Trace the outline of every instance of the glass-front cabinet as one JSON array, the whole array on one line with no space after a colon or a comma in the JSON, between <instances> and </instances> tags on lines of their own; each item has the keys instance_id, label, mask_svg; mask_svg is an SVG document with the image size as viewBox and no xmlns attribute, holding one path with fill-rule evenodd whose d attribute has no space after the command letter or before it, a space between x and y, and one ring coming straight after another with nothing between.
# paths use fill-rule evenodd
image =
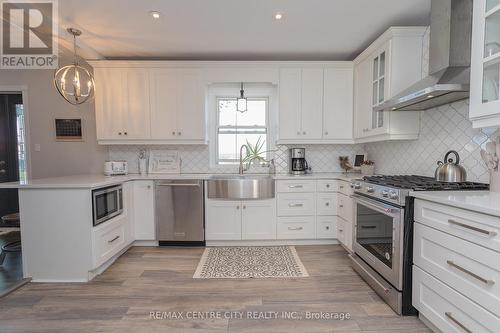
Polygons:
<instances>
[{"instance_id":1,"label":"glass-front cabinet","mask_svg":"<svg viewBox=\"0 0 500 333\"><path fill-rule=\"evenodd\" d=\"M487 127L500 125L500 0L474 0L474 7L473 35L472 48L471 71L471 90L470 117L475 127Z\"/></svg>"},{"instance_id":2,"label":"glass-front cabinet","mask_svg":"<svg viewBox=\"0 0 500 333\"><path fill-rule=\"evenodd\" d=\"M388 70L390 65L389 60L389 52L390 41L372 55L372 97L371 104L372 108L380 105L390 98L389 94L390 94L388 87L389 83L389 75ZM382 133L385 128L386 122L385 118L386 114L381 111L371 113L371 130L372 134L378 134L379 130Z\"/></svg>"}]
</instances>

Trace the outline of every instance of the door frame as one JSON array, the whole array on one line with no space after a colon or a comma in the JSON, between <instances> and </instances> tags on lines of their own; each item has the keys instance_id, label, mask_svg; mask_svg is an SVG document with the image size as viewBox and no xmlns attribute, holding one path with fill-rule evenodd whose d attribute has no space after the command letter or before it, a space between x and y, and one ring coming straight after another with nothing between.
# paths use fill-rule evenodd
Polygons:
<instances>
[{"instance_id":1,"label":"door frame","mask_svg":"<svg viewBox=\"0 0 500 333\"><path fill-rule=\"evenodd\" d=\"M25 116L25 133L26 155L26 159L27 179L30 180L32 179L31 166L31 149L30 134L29 136L30 130L30 121L28 109L28 89L27 85L0 85L0 94L4 93L8 94L11 93L20 93L22 96L24 116Z\"/></svg>"}]
</instances>

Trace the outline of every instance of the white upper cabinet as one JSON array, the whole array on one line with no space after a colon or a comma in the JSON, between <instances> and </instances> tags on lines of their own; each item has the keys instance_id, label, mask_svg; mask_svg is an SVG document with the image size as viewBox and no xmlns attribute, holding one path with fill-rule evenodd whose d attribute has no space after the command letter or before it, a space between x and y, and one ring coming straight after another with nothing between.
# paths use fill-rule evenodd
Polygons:
<instances>
[{"instance_id":1,"label":"white upper cabinet","mask_svg":"<svg viewBox=\"0 0 500 333\"><path fill-rule=\"evenodd\" d=\"M352 64L345 62L341 62L334 64L303 68L284 68L280 69L279 93L279 143L353 143L352 127L353 111L352 105L353 91L353 81Z\"/></svg>"},{"instance_id":2,"label":"white upper cabinet","mask_svg":"<svg viewBox=\"0 0 500 333\"><path fill-rule=\"evenodd\" d=\"M400 140L417 139L420 131L420 112L374 112L373 108L383 103L422 78L423 37L425 33L426 27L392 27L367 48L363 53L354 60L354 131L357 142L367 142L387 140Z\"/></svg>"},{"instance_id":3,"label":"white upper cabinet","mask_svg":"<svg viewBox=\"0 0 500 333\"><path fill-rule=\"evenodd\" d=\"M98 140L141 140L150 138L149 91L149 82L148 73L140 69L118 68L97 68L95 71L96 89L96 118L97 134Z\"/></svg>"},{"instance_id":4,"label":"white upper cabinet","mask_svg":"<svg viewBox=\"0 0 500 333\"><path fill-rule=\"evenodd\" d=\"M346 140L346 142L352 141L353 137L353 69L350 64L344 68L340 67L336 68L325 68L324 73L323 102L323 139L328 140Z\"/></svg>"},{"instance_id":5,"label":"white upper cabinet","mask_svg":"<svg viewBox=\"0 0 500 333\"><path fill-rule=\"evenodd\" d=\"M500 126L500 0L475 0L473 3L473 29L472 44L471 67L471 76L470 117L475 128Z\"/></svg>"},{"instance_id":6,"label":"white upper cabinet","mask_svg":"<svg viewBox=\"0 0 500 333\"><path fill-rule=\"evenodd\" d=\"M204 143L206 135L205 122L205 90L202 83L201 76L201 71L194 69L152 69L150 73L151 81L151 131L153 140L171 140L185 142L200 143Z\"/></svg>"},{"instance_id":7,"label":"white upper cabinet","mask_svg":"<svg viewBox=\"0 0 500 333\"><path fill-rule=\"evenodd\" d=\"M97 136L98 142L102 144L166 144L170 143L195 144L206 144L205 89L202 79L202 70L195 68L176 68L165 66L150 67L146 65L139 67L134 62L120 63L119 67L110 61L103 64L98 63L94 70L96 85L96 114Z\"/></svg>"}]
</instances>

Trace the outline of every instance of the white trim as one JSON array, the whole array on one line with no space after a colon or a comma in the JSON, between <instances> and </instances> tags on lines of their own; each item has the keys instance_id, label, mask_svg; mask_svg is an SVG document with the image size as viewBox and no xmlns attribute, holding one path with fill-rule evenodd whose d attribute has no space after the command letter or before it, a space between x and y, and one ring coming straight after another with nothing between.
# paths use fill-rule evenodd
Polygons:
<instances>
[{"instance_id":1,"label":"white trim","mask_svg":"<svg viewBox=\"0 0 500 333\"><path fill-rule=\"evenodd\" d=\"M30 131L30 122L28 100L28 85L0 85L0 93L21 93L22 97L25 126L25 150L26 166L27 178L28 180L32 179L31 151L31 136L29 135ZM24 267L24 260L23 265Z\"/></svg>"},{"instance_id":2,"label":"white trim","mask_svg":"<svg viewBox=\"0 0 500 333\"><path fill-rule=\"evenodd\" d=\"M316 240L310 239L312 240L250 240L244 241L240 240L230 241L232 240L212 241L206 241L206 247L217 246L266 246L271 245L275 246L294 245L330 245L339 244L339 241L336 239L328 239Z\"/></svg>"},{"instance_id":3,"label":"white trim","mask_svg":"<svg viewBox=\"0 0 500 333\"><path fill-rule=\"evenodd\" d=\"M136 67L144 68L146 67L153 68L162 67L160 68L171 67L194 68L253 68L262 67L270 69L276 69L280 67L326 67L331 66L340 67L344 66L349 69L352 65L352 61L191 61L187 60L183 61L153 60L86 60L93 68L100 68L127 67L125 68Z\"/></svg>"},{"instance_id":4,"label":"white trim","mask_svg":"<svg viewBox=\"0 0 500 333\"><path fill-rule=\"evenodd\" d=\"M138 247L155 247L159 246L159 242L158 241L144 240L135 240L132 244L131 246L133 247L137 246Z\"/></svg>"}]
</instances>

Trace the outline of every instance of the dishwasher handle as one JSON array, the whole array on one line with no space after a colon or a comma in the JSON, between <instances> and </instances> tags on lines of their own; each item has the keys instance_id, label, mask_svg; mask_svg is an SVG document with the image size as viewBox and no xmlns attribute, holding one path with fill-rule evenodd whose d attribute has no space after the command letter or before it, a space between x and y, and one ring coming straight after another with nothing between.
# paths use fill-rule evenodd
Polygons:
<instances>
[{"instance_id":1,"label":"dishwasher handle","mask_svg":"<svg viewBox=\"0 0 500 333\"><path fill-rule=\"evenodd\" d=\"M166 184L156 184L156 186L174 187L200 187L200 184L186 183L173 183L169 184L165 183Z\"/></svg>"}]
</instances>

